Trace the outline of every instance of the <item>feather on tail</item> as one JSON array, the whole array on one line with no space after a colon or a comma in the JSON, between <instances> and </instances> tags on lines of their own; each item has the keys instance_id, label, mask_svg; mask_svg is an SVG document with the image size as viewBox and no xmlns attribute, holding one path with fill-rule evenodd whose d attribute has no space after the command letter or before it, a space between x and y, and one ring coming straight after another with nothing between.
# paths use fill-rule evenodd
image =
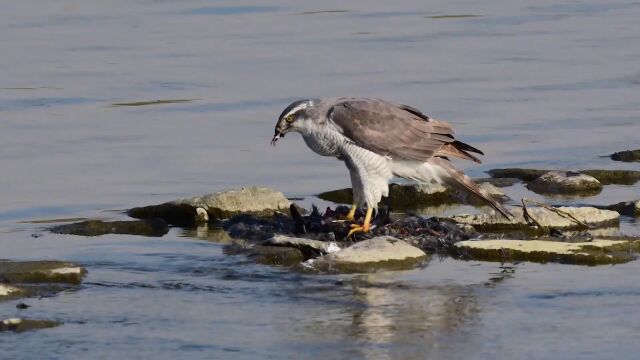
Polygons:
<instances>
[{"instance_id":1,"label":"feather on tail","mask_svg":"<svg viewBox=\"0 0 640 360\"><path fill-rule=\"evenodd\" d=\"M472 179L454 166L451 162L443 158L435 157L428 160L428 163L442 168L449 176L444 180L455 186L463 188L484 201L493 208L509 220L511 220L513 216L506 208L489 194L478 186Z\"/></svg>"}]
</instances>

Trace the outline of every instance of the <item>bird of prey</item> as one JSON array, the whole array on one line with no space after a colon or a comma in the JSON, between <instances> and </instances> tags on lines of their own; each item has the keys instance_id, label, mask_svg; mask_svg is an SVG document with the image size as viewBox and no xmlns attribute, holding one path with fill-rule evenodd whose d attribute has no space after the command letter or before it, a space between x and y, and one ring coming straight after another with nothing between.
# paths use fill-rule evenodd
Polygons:
<instances>
[{"instance_id":1,"label":"bird of prey","mask_svg":"<svg viewBox=\"0 0 640 360\"><path fill-rule=\"evenodd\" d=\"M286 107L279 117L271 143L273 145L288 132L299 132L310 149L320 155L336 157L344 162L350 173L353 195L353 203L346 220L353 221L357 207L367 207L363 225L353 224L348 236L358 232L369 232L373 212L383 196L388 196L388 183L395 176L423 183L434 182L468 190L509 219L512 214L449 161L449 157L481 162L474 154L484 155L480 150L455 139L453 127L446 122L432 119L415 108L379 99L357 98L343 98L298 100Z\"/></svg>"}]
</instances>

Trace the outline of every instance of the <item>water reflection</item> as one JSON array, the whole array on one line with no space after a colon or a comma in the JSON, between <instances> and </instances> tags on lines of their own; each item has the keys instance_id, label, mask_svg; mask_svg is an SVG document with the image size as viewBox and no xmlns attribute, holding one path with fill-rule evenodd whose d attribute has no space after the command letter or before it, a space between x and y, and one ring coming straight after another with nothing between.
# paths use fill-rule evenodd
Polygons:
<instances>
[{"instance_id":1,"label":"water reflection","mask_svg":"<svg viewBox=\"0 0 640 360\"><path fill-rule=\"evenodd\" d=\"M343 358L389 359L423 359L438 346L441 341L463 329L467 329L477 320L480 311L474 285L419 285L414 283L398 281L390 272L352 277L340 287L323 291L314 290L315 306L308 307L304 317L298 318L292 323L287 322L283 330L292 340L303 344L314 343L344 345Z\"/></svg>"}]
</instances>

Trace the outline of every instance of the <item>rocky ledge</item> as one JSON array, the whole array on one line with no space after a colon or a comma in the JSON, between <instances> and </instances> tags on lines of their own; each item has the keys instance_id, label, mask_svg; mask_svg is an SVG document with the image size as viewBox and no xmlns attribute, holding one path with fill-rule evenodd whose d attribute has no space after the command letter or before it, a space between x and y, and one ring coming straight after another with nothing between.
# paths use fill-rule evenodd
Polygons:
<instances>
[{"instance_id":1,"label":"rocky ledge","mask_svg":"<svg viewBox=\"0 0 640 360\"><path fill-rule=\"evenodd\" d=\"M61 323L57 321L47 320L24 319L22 318L8 318L0 321L0 332L8 331L17 332L21 332L39 329L50 328L55 327L60 325Z\"/></svg>"},{"instance_id":2,"label":"rocky ledge","mask_svg":"<svg viewBox=\"0 0 640 360\"><path fill-rule=\"evenodd\" d=\"M611 159L616 161L629 162L640 162L640 149L635 149L637 150L629 150L617 152L610 155Z\"/></svg>"},{"instance_id":3,"label":"rocky ledge","mask_svg":"<svg viewBox=\"0 0 640 360\"><path fill-rule=\"evenodd\" d=\"M61 234L67 234L83 236L98 236L108 234L124 234L156 237L160 237L168 233L169 229L167 222L162 219L156 218L151 219L128 221L113 221L91 220L74 223L55 226L49 229L52 233Z\"/></svg>"},{"instance_id":4,"label":"rocky ledge","mask_svg":"<svg viewBox=\"0 0 640 360\"><path fill-rule=\"evenodd\" d=\"M61 291L76 287L81 282L87 271L82 267L76 264L60 261L14 261L2 260L0 263L0 301L4 300L35 296L50 296Z\"/></svg>"},{"instance_id":5,"label":"rocky ledge","mask_svg":"<svg viewBox=\"0 0 640 360\"><path fill-rule=\"evenodd\" d=\"M503 262L510 261L554 262L587 265L614 264L627 262L634 259L632 252L640 249L640 240L617 240L597 239L587 242L569 242L538 240L495 240L462 241L454 245L459 257L466 259Z\"/></svg>"},{"instance_id":6,"label":"rocky ledge","mask_svg":"<svg viewBox=\"0 0 640 360\"><path fill-rule=\"evenodd\" d=\"M640 181L640 171L626 170L580 170L579 173L585 174L593 177L599 181L602 185L618 184L623 185L632 185L639 181ZM531 182L533 181L542 175L552 171L559 171L557 170L531 169L516 168L506 168L502 169L494 169L487 172L494 178L516 178L526 182Z\"/></svg>"},{"instance_id":7,"label":"rocky ledge","mask_svg":"<svg viewBox=\"0 0 640 360\"><path fill-rule=\"evenodd\" d=\"M132 208L127 213L130 217L141 219L161 218L171 225L188 226L212 220L229 218L236 215L245 214L260 216L271 216L274 212L288 209L292 204L281 192L265 187L252 186L222 191L202 196L176 200L171 202L149 206Z\"/></svg>"},{"instance_id":8,"label":"rocky ledge","mask_svg":"<svg viewBox=\"0 0 640 360\"><path fill-rule=\"evenodd\" d=\"M595 177L582 173L570 171L550 171L536 178L527 185L527 188L537 193L546 194L567 194L587 196L596 195L602 191L602 185Z\"/></svg>"},{"instance_id":9,"label":"rocky ledge","mask_svg":"<svg viewBox=\"0 0 640 360\"><path fill-rule=\"evenodd\" d=\"M525 230L533 225L548 229L573 230L585 229L585 224L589 227L604 227L618 225L620 214L614 211L597 209L593 207L561 207L555 208L561 212L555 212L547 208L538 207L534 208L530 207L526 209L526 214L523 208L511 207L510 211L514 215L513 219L509 220L494 212L470 215L466 214L453 216L451 220L457 223L469 225L473 226L477 231L486 232L496 232L514 230Z\"/></svg>"}]
</instances>

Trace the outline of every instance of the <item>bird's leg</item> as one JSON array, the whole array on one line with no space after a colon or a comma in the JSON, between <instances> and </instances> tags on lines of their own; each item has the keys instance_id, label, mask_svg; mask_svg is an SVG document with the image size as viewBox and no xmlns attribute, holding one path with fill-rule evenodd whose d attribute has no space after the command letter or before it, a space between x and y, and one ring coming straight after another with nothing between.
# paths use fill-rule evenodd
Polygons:
<instances>
[{"instance_id":1,"label":"bird's leg","mask_svg":"<svg viewBox=\"0 0 640 360\"><path fill-rule=\"evenodd\" d=\"M357 208L357 205L354 203L353 203L350 210L348 214L346 215L345 220L350 221L354 221L355 217L355 213Z\"/></svg>"},{"instance_id":2,"label":"bird's leg","mask_svg":"<svg viewBox=\"0 0 640 360\"><path fill-rule=\"evenodd\" d=\"M353 224L350 226L352 227L347 236L348 237L349 237L355 233L360 232L369 232L370 230L370 224L373 211L373 208L369 207L367 210L363 225Z\"/></svg>"},{"instance_id":3,"label":"bird's leg","mask_svg":"<svg viewBox=\"0 0 640 360\"><path fill-rule=\"evenodd\" d=\"M357 206L354 202L354 205L353 203L349 212L345 217L344 219L334 220L334 222L353 222L355 219L355 213L357 209Z\"/></svg>"}]
</instances>

